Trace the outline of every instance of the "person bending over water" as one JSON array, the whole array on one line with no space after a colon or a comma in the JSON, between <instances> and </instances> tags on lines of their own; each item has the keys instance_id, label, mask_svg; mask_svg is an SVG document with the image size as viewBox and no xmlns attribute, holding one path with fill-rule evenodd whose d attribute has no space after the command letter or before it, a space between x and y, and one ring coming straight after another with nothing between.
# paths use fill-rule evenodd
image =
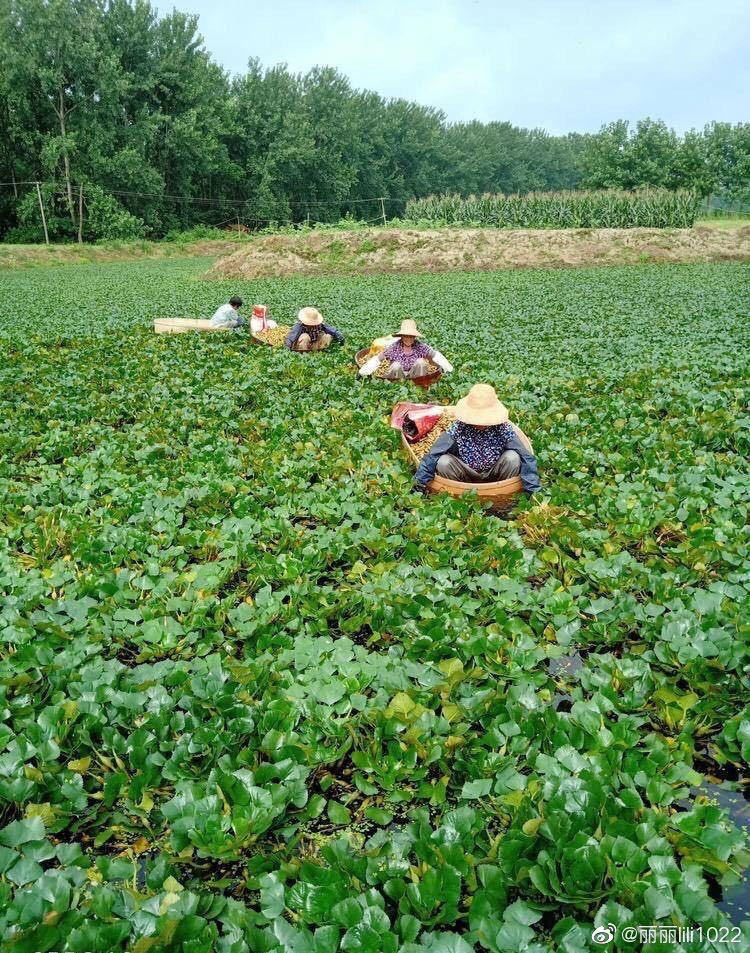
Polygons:
<instances>
[{"instance_id":1,"label":"person bending over water","mask_svg":"<svg viewBox=\"0 0 750 953\"><path fill-rule=\"evenodd\" d=\"M337 329L324 323L322 316L318 310L312 307L307 307L299 310L297 322L288 333L284 343L288 349L299 352L318 351L328 348L334 340L342 344L345 338Z\"/></svg>"},{"instance_id":2,"label":"person bending over water","mask_svg":"<svg viewBox=\"0 0 750 953\"><path fill-rule=\"evenodd\" d=\"M239 296L234 296L229 299L229 302L219 307L210 320L211 326L219 328L236 328L246 326L247 322L246 318L239 314L239 310L243 305L243 301Z\"/></svg>"}]
</instances>

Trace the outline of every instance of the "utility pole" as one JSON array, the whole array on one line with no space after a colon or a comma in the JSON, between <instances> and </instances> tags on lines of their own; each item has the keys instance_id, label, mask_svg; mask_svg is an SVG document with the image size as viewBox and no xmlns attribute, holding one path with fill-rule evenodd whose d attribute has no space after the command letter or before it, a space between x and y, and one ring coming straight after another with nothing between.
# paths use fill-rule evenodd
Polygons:
<instances>
[{"instance_id":1,"label":"utility pole","mask_svg":"<svg viewBox=\"0 0 750 953\"><path fill-rule=\"evenodd\" d=\"M36 185L40 209L46 244L50 244L43 202L42 199L41 190L39 181L37 180Z\"/></svg>"},{"instance_id":2,"label":"utility pole","mask_svg":"<svg viewBox=\"0 0 750 953\"><path fill-rule=\"evenodd\" d=\"M387 223L385 210L384 199L382 196L380 199L381 206L381 210L383 221L384 227Z\"/></svg>"},{"instance_id":3,"label":"utility pole","mask_svg":"<svg viewBox=\"0 0 750 953\"><path fill-rule=\"evenodd\" d=\"M79 189L78 228L78 243L83 244L83 187L80 183Z\"/></svg>"}]
</instances>

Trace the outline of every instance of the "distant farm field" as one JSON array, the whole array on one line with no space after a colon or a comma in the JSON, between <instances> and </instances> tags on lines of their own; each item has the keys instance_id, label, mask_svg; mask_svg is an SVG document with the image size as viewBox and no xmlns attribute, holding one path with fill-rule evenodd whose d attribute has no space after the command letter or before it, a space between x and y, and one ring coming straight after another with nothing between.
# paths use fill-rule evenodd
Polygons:
<instances>
[{"instance_id":1,"label":"distant farm field","mask_svg":"<svg viewBox=\"0 0 750 953\"><path fill-rule=\"evenodd\" d=\"M732 946L696 939L682 948L750 950L743 872L748 865L745 800L750 758L748 619L750 615L750 265L745 263L205 281L206 258L7 270L0 280L0 944L3 950L367 951L448 953L593 950L592 927L680 924L727 930ZM486 514L475 501L413 495L410 468L386 419L395 400L423 398L408 385L356 380L353 353L411 316L457 368L430 391L430 400L451 403L477 381L491 382L536 447L544 490L507 521ZM235 291L288 324L300 306L313 304L347 336L345 346L318 357L249 346L243 334L154 336L154 316L205 316Z\"/></svg>"}]
</instances>

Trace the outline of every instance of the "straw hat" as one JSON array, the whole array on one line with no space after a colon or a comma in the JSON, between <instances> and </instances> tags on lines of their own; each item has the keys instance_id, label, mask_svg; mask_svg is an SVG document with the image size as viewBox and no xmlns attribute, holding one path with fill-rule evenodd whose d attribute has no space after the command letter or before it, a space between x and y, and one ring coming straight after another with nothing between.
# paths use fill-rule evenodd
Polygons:
<instances>
[{"instance_id":1,"label":"straw hat","mask_svg":"<svg viewBox=\"0 0 750 953\"><path fill-rule=\"evenodd\" d=\"M395 332L395 336L412 336L416 338L421 338L422 334L418 331L416 323L412 318L403 320L399 331Z\"/></svg>"},{"instance_id":2,"label":"straw hat","mask_svg":"<svg viewBox=\"0 0 750 953\"><path fill-rule=\"evenodd\" d=\"M480 426L491 426L506 423L509 418L507 409L498 399L494 389L488 384L477 384L472 387L467 396L458 401L454 409L455 415L458 420L468 424Z\"/></svg>"},{"instance_id":3,"label":"straw hat","mask_svg":"<svg viewBox=\"0 0 750 953\"><path fill-rule=\"evenodd\" d=\"M323 318L319 311L313 307L305 307L298 312L298 321L305 326L311 327L319 325L323 323Z\"/></svg>"}]
</instances>

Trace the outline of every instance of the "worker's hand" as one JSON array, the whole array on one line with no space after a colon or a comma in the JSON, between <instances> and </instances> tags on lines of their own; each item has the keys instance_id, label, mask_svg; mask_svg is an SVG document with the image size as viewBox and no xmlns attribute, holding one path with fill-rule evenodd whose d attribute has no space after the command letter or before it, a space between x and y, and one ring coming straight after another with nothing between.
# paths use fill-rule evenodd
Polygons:
<instances>
[{"instance_id":1,"label":"worker's hand","mask_svg":"<svg viewBox=\"0 0 750 953\"><path fill-rule=\"evenodd\" d=\"M450 373L454 370L453 366L439 351L435 351L432 358L433 362L445 371Z\"/></svg>"},{"instance_id":2,"label":"worker's hand","mask_svg":"<svg viewBox=\"0 0 750 953\"><path fill-rule=\"evenodd\" d=\"M381 358L380 354L378 354L368 360L359 370L359 376L369 376L375 372L380 364Z\"/></svg>"},{"instance_id":3,"label":"worker's hand","mask_svg":"<svg viewBox=\"0 0 750 953\"><path fill-rule=\"evenodd\" d=\"M417 493L424 495L428 494L427 484L418 483L414 482L412 486L412 492Z\"/></svg>"}]
</instances>

